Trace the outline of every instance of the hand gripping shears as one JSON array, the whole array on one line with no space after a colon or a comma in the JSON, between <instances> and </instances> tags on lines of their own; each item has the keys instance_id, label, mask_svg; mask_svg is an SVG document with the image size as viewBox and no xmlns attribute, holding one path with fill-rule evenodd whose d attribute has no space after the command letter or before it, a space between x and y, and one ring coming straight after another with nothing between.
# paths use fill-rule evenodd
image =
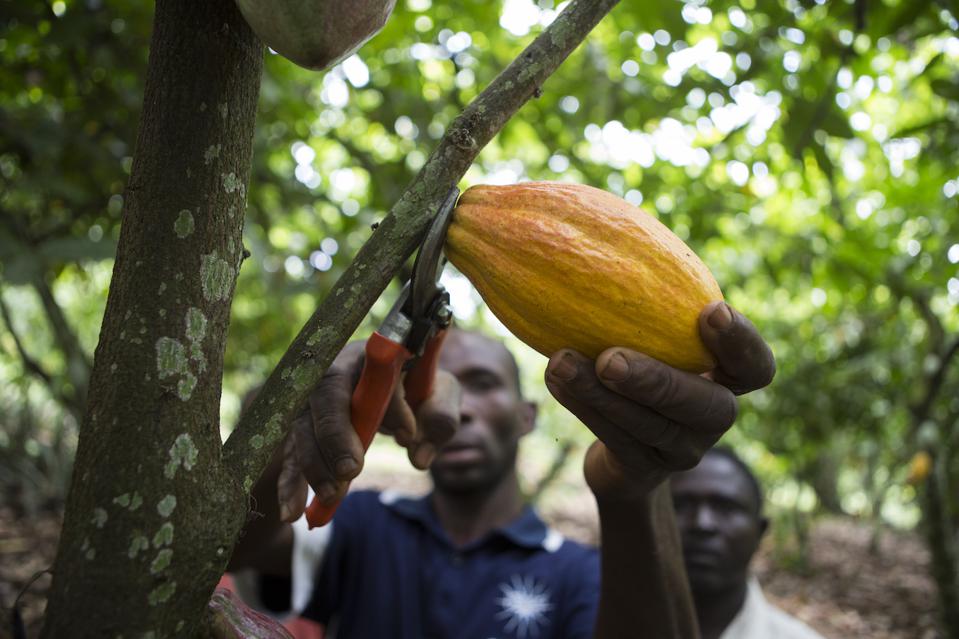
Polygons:
<instances>
[{"instance_id":1,"label":"hand gripping shears","mask_svg":"<svg viewBox=\"0 0 959 639\"><path fill-rule=\"evenodd\" d=\"M402 373L407 372L404 382L405 400L414 412L432 392L439 353L452 317L449 294L438 280L446 263L443 248L459 189L454 187L445 200L421 244L415 261L411 280L405 285L391 311L366 343L364 364L360 378L351 398L351 422L366 451L370 445L381 423ZM310 528L324 525L331 520L339 503L324 505L315 497L306 510L306 518Z\"/></svg>"}]
</instances>

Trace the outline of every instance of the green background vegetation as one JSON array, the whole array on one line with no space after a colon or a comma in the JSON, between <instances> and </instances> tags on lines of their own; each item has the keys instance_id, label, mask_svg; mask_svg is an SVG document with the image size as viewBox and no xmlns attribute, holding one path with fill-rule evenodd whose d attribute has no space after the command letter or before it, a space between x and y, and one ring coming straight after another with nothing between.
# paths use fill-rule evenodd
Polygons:
<instances>
[{"instance_id":1,"label":"green background vegetation","mask_svg":"<svg viewBox=\"0 0 959 639\"><path fill-rule=\"evenodd\" d=\"M882 525L946 527L947 546L954 544L959 492L959 356L959 223L959 11L951 3L904 0L810 1L622 2L481 154L462 185L565 179L607 189L655 214L695 249L714 272L729 301L752 318L773 346L780 368L773 386L744 400L741 418L728 439L761 473L777 515L800 523L817 512L847 513ZM141 102L152 15L148 4L117 0L5 3L0 30L0 487L7 502L28 513L61 506L109 282ZM224 432L234 423L243 391L265 378L309 314L416 172L453 117L512 60L558 9L551 1L456 2L405 0L382 32L344 63L325 73L308 72L268 52L261 92L245 238L251 256L240 271L230 330L222 411ZM543 406L540 428L524 446L531 492L563 446L573 446L562 476L574 484L588 432L550 402L540 382L545 359L514 341L529 392ZM461 276L448 276L460 324L504 332ZM907 483L910 461L920 450L931 454L933 473L924 481ZM376 306L363 331L369 331L389 309L393 287Z\"/></svg>"}]
</instances>

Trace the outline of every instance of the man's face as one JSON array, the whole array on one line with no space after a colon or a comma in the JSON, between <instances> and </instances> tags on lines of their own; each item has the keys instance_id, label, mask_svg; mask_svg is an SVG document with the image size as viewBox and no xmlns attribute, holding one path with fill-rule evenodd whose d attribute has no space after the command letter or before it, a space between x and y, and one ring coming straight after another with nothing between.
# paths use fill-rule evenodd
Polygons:
<instances>
[{"instance_id":1,"label":"man's face","mask_svg":"<svg viewBox=\"0 0 959 639\"><path fill-rule=\"evenodd\" d=\"M460 410L460 428L456 434L438 453L431 467L431 474L438 489L451 492L469 492L493 487L514 469L518 442L521 437L533 429L536 407L520 397L513 361L505 347L500 343L477 334L454 330L448 335L440 356L439 366L454 375L462 386L462 398Z\"/></svg>"},{"instance_id":2,"label":"man's face","mask_svg":"<svg viewBox=\"0 0 959 639\"><path fill-rule=\"evenodd\" d=\"M671 480L671 488L687 571L693 592L701 594L719 593L745 584L749 564L768 523L761 516L757 495L744 471L732 461L718 454L707 454L698 466L686 472L676 474Z\"/></svg>"}]
</instances>

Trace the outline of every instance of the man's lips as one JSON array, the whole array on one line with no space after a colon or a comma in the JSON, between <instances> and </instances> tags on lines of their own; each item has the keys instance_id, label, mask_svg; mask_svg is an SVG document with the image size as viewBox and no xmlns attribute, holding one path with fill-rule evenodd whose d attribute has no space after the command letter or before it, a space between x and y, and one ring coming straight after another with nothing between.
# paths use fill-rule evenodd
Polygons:
<instances>
[{"instance_id":1,"label":"man's lips","mask_svg":"<svg viewBox=\"0 0 959 639\"><path fill-rule=\"evenodd\" d=\"M436 458L437 462L452 464L463 464L479 462L485 459L486 454L484 449L479 446L467 444L453 444L444 447L440 450Z\"/></svg>"}]
</instances>

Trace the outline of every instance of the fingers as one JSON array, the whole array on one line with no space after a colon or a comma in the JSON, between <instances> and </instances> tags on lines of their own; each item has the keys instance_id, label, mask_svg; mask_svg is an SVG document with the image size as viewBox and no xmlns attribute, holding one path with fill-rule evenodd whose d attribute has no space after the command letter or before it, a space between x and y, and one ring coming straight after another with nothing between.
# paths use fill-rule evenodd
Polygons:
<instances>
[{"instance_id":1,"label":"fingers","mask_svg":"<svg viewBox=\"0 0 959 639\"><path fill-rule=\"evenodd\" d=\"M395 388L379 431L392 436L400 446L408 447L417 440L417 429L416 418L405 399L405 391L402 383L398 383Z\"/></svg>"},{"instance_id":2,"label":"fingers","mask_svg":"<svg viewBox=\"0 0 959 639\"><path fill-rule=\"evenodd\" d=\"M624 466L639 466L661 465L653 452L653 447L669 445L676 441L680 426L647 408L630 402L604 386L594 372L592 362L583 356L572 351L563 351L551 357L546 376L546 384L552 395L565 407L582 421L617 457Z\"/></svg>"},{"instance_id":3,"label":"fingers","mask_svg":"<svg viewBox=\"0 0 959 639\"><path fill-rule=\"evenodd\" d=\"M700 334L705 344L717 359L718 365L711 375L716 382L725 386L738 396L768 385L773 379L776 367L774 355L754 326L747 318L724 302L714 302L705 308L699 318Z\"/></svg>"},{"instance_id":4,"label":"fingers","mask_svg":"<svg viewBox=\"0 0 959 639\"><path fill-rule=\"evenodd\" d=\"M307 482L322 503L331 504L345 495L351 482L362 469L365 452L351 420L351 398L362 369L363 343L354 343L346 347L336 359L309 398L309 411L293 422L278 487L278 495L283 520L296 519L303 511ZM399 444L407 448L411 462L416 468L425 469L431 464L437 450L454 435L459 423L461 386L447 371L437 371L432 394L421 404L415 416L404 398L403 384L398 384L380 429L393 435Z\"/></svg>"},{"instance_id":5,"label":"fingers","mask_svg":"<svg viewBox=\"0 0 959 639\"><path fill-rule=\"evenodd\" d=\"M298 463L296 452L295 438L291 435L285 439L282 466L277 482L277 495L279 507L280 519L290 524L303 514L307 493L307 483ZM309 417L305 415L300 418L309 426Z\"/></svg>"},{"instance_id":6,"label":"fingers","mask_svg":"<svg viewBox=\"0 0 959 639\"><path fill-rule=\"evenodd\" d=\"M737 409L735 396L729 389L696 375L680 371L642 354L622 348L613 348L602 353L595 363L575 351L562 350L552 357L547 370L546 383L552 394L588 426L624 466L636 468L664 468L679 470L694 467L708 447L715 443L735 420Z\"/></svg>"},{"instance_id":7,"label":"fingers","mask_svg":"<svg viewBox=\"0 0 959 639\"><path fill-rule=\"evenodd\" d=\"M437 370L431 395L421 404L416 413L417 435L408 447L409 460L416 468L425 469L431 464L439 448L452 438L459 426L461 399L461 386L453 375L443 370Z\"/></svg>"},{"instance_id":8,"label":"fingers","mask_svg":"<svg viewBox=\"0 0 959 639\"><path fill-rule=\"evenodd\" d=\"M345 494L349 481L356 477L362 468L364 455L363 446L352 425L350 418L350 401L353 383L353 371L333 365L309 398L310 420L296 420L293 426L297 455L301 470L321 501L328 502L335 496Z\"/></svg>"},{"instance_id":9,"label":"fingers","mask_svg":"<svg viewBox=\"0 0 959 639\"><path fill-rule=\"evenodd\" d=\"M704 433L722 433L730 427L736 418L737 404L735 397L729 389L698 375L678 370L648 356L624 348L612 348L602 352L596 361L595 369L603 386L620 397L617 401L609 401L606 410L613 419L620 415L627 419L629 406L633 404L644 406L667 419Z\"/></svg>"}]
</instances>

